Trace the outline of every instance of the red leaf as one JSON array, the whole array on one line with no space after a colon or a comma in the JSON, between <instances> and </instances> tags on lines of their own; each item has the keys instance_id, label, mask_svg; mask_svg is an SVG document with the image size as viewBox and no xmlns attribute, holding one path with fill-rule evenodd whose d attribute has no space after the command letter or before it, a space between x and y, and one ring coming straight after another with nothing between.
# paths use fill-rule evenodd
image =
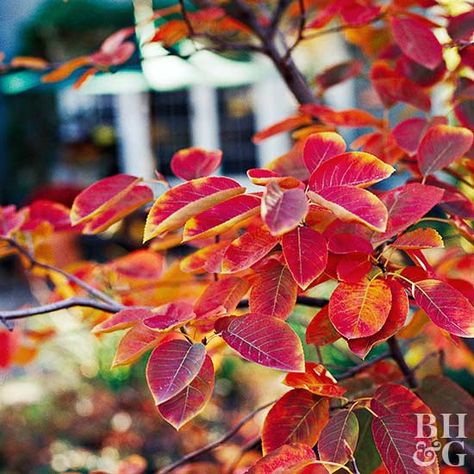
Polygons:
<instances>
[{"instance_id":1,"label":"red leaf","mask_svg":"<svg viewBox=\"0 0 474 474\"><path fill-rule=\"evenodd\" d=\"M6 331L0 329L0 369L6 369L10 366L14 350L14 339L11 332Z\"/></svg>"},{"instance_id":2,"label":"red leaf","mask_svg":"<svg viewBox=\"0 0 474 474\"><path fill-rule=\"evenodd\" d=\"M210 284L199 298L195 304L194 309L198 319L204 319L216 316L222 316L233 312L242 298L247 292L250 285L246 280L236 277L228 277L217 281Z\"/></svg>"},{"instance_id":3,"label":"red leaf","mask_svg":"<svg viewBox=\"0 0 474 474\"><path fill-rule=\"evenodd\" d=\"M178 228L184 225L186 221L198 213L206 210L227 199L244 192L245 188L241 187L238 182L226 177L207 177L190 181L177 186L169 190L160 196L155 202L148 215L145 227L145 232L144 241Z\"/></svg>"},{"instance_id":4,"label":"red leaf","mask_svg":"<svg viewBox=\"0 0 474 474\"><path fill-rule=\"evenodd\" d=\"M292 470L305 466L313 461L316 461L316 456L312 448L306 445L297 443L291 443L293 444L284 445L268 454L256 462L247 472L247 474L274 474L283 469L294 471Z\"/></svg>"},{"instance_id":5,"label":"red leaf","mask_svg":"<svg viewBox=\"0 0 474 474\"><path fill-rule=\"evenodd\" d=\"M139 321L153 315L153 311L146 309L133 308L120 311L96 326L92 329L92 333L94 334L111 332L128 328L132 326Z\"/></svg>"},{"instance_id":6,"label":"red leaf","mask_svg":"<svg viewBox=\"0 0 474 474\"><path fill-rule=\"evenodd\" d=\"M416 152L423 136L427 130L429 125L427 120L423 118L415 117L403 121L393 128L392 132L391 132L397 143L404 151L410 155L414 155Z\"/></svg>"},{"instance_id":7,"label":"red leaf","mask_svg":"<svg viewBox=\"0 0 474 474\"><path fill-rule=\"evenodd\" d=\"M372 253L373 249L369 241L365 238L354 234L344 233L337 233L328 238L328 250L333 253L338 254L347 254L356 252L363 253L368 255Z\"/></svg>"},{"instance_id":8,"label":"red leaf","mask_svg":"<svg viewBox=\"0 0 474 474\"><path fill-rule=\"evenodd\" d=\"M215 325L216 331L221 334L222 338L245 359L272 368L290 372L304 372L304 357L301 343L297 335L286 323L279 319L262 315L250 313L240 317L227 317L219 319Z\"/></svg>"},{"instance_id":9,"label":"red leaf","mask_svg":"<svg viewBox=\"0 0 474 474\"><path fill-rule=\"evenodd\" d=\"M420 144L417 155L418 163L422 174L426 176L446 167L456 160L460 158L470 149L473 142L473 133L469 130L465 128L445 125L435 125L429 129L423 138Z\"/></svg>"},{"instance_id":10,"label":"red leaf","mask_svg":"<svg viewBox=\"0 0 474 474\"><path fill-rule=\"evenodd\" d=\"M301 112L311 114L316 118L329 125L351 127L379 127L383 125L383 120L377 118L368 112L360 109L350 109L338 111L335 111L328 107L317 104L306 104L300 107Z\"/></svg>"},{"instance_id":11,"label":"red leaf","mask_svg":"<svg viewBox=\"0 0 474 474\"><path fill-rule=\"evenodd\" d=\"M223 258L226 250L229 245L229 241L222 241L203 248L182 259L180 262L180 267L183 272L194 273L202 272L215 273L220 272Z\"/></svg>"},{"instance_id":12,"label":"red leaf","mask_svg":"<svg viewBox=\"0 0 474 474\"><path fill-rule=\"evenodd\" d=\"M420 398L407 388L401 385L390 383L379 386L370 403L371 408L378 416L399 415L405 415L412 416L416 413L431 413L431 411Z\"/></svg>"},{"instance_id":13,"label":"red leaf","mask_svg":"<svg viewBox=\"0 0 474 474\"><path fill-rule=\"evenodd\" d=\"M450 333L462 337L474 337L474 308L467 298L459 291L448 284L434 279L429 279L413 283L413 295L418 306L425 311L425 312L436 325Z\"/></svg>"},{"instance_id":14,"label":"red leaf","mask_svg":"<svg viewBox=\"0 0 474 474\"><path fill-rule=\"evenodd\" d=\"M197 238L202 239L221 234L239 224L243 225L251 218L259 214L261 198L253 195L239 195L231 198L193 217L186 222L183 235L183 241L189 241Z\"/></svg>"},{"instance_id":15,"label":"red leaf","mask_svg":"<svg viewBox=\"0 0 474 474\"><path fill-rule=\"evenodd\" d=\"M415 223L431 210L436 205L441 201L444 191L437 187L425 185L418 183L410 183L391 190L381 196L389 212L389 216L386 233L375 236L375 241L381 241L389 238L399 233Z\"/></svg>"},{"instance_id":16,"label":"red leaf","mask_svg":"<svg viewBox=\"0 0 474 474\"><path fill-rule=\"evenodd\" d=\"M332 132L323 132L310 135L305 142L303 153L303 160L309 172L311 173L320 165L333 157L344 153L346 149L346 144L343 138L339 134Z\"/></svg>"},{"instance_id":17,"label":"red leaf","mask_svg":"<svg viewBox=\"0 0 474 474\"><path fill-rule=\"evenodd\" d=\"M272 451L286 444L293 443L303 443L313 447L318 440L322 430L329 420L329 400L315 395L308 391L303 389L293 389L282 397L271 409L267 415L262 430L262 446L264 454Z\"/></svg>"},{"instance_id":18,"label":"red leaf","mask_svg":"<svg viewBox=\"0 0 474 474\"><path fill-rule=\"evenodd\" d=\"M10 205L8 206L0 207L0 237L10 237L12 233L20 229L24 222L27 215L23 212L16 212L16 206Z\"/></svg>"},{"instance_id":19,"label":"red leaf","mask_svg":"<svg viewBox=\"0 0 474 474\"><path fill-rule=\"evenodd\" d=\"M394 241L391 245L391 247L404 250L438 248L443 248L444 244L441 236L435 229L429 228L420 228L403 234Z\"/></svg>"},{"instance_id":20,"label":"red leaf","mask_svg":"<svg viewBox=\"0 0 474 474\"><path fill-rule=\"evenodd\" d=\"M159 345L152 353L148 362L146 372L147 382L156 404L158 405L171 399L180 392L193 381L200 371L205 359L206 353L204 345L199 343L193 344L184 340L173 340Z\"/></svg>"},{"instance_id":21,"label":"red leaf","mask_svg":"<svg viewBox=\"0 0 474 474\"><path fill-rule=\"evenodd\" d=\"M331 210L338 218L344 221L354 221L359 222L371 229L381 233L386 230L388 216L386 206L373 194L367 190L350 186L335 186L337 187L327 188L316 193L309 190L308 195L313 202L326 208Z\"/></svg>"},{"instance_id":22,"label":"red leaf","mask_svg":"<svg viewBox=\"0 0 474 474\"><path fill-rule=\"evenodd\" d=\"M315 78L315 81L323 91L335 85L347 80L360 74L363 67L363 63L359 61L354 60L337 64L326 69ZM341 153L345 151L345 149L341 151Z\"/></svg>"},{"instance_id":23,"label":"red leaf","mask_svg":"<svg viewBox=\"0 0 474 474\"><path fill-rule=\"evenodd\" d=\"M166 304L158 308L153 309L152 315L147 316L143 321L143 324L148 328L154 331L160 332L168 330L178 326L181 326L195 318L196 314L194 313L192 305L186 302L180 301Z\"/></svg>"},{"instance_id":24,"label":"red leaf","mask_svg":"<svg viewBox=\"0 0 474 474\"><path fill-rule=\"evenodd\" d=\"M341 16L346 23L352 26L357 26L369 23L379 15L381 11L381 7L373 4L370 0L355 1L349 0L343 0L341 11Z\"/></svg>"},{"instance_id":25,"label":"red leaf","mask_svg":"<svg viewBox=\"0 0 474 474\"><path fill-rule=\"evenodd\" d=\"M425 442L427 447L431 444L429 439L417 437L417 424L415 416L411 416L396 414L373 419L372 426L372 431L376 447L382 459L390 474L431 474L438 473L438 468L436 456L433 452L417 450L417 442ZM414 458L414 454L419 455L418 459L423 462L430 461L434 455L434 461L432 465L424 466L415 463ZM427 456L426 452L430 452L431 456Z\"/></svg>"},{"instance_id":26,"label":"red leaf","mask_svg":"<svg viewBox=\"0 0 474 474\"><path fill-rule=\"evenodd\" d=\"M155 333L144 326L140 320L129 329L120 341L111 367L116 367L124 365L129 365L136 362L143 354L165 339L162 339L170 336L166 335L160 335Z\"/></svg>"},{"instance_id":27,"label":"red leaf","mask_svg":"<svg viewBox=\"0 0 474 474\"><path fill-rule=\"evenodd\" d=\"M342 257L337 265L336 270L338 280L350 283L356 283L364 279L372 268L372 265L367 254L355 253L353 254Z\"/></svg>"},{"instance_id":28,"label":"red leaf","mask_svg":"<svg viewBox=\"0 0 474 474\"><path fill-rule=\"evenodd\" d=\"M304 290L325 270L327 262L328 253L326 239L319 233L308 227L299 227L285 234L282 239L282 243L283 253L291 274L300 287Z\"/></svg>"},{"instance_id":29,"label":"red leaf","mask_svg":"<svg viewBox=\"0 0 474 474\"><path fill-rule=\"evenodd\" d=\"M390 311L392 298L390 288L384 280L378 279L371 280L365 280L354 284L344 283L340 283L330 298L329 307L329 317L332 323L339 332L348 339L352 339L369 336L376 333L382 328L386 321Z\"/></svg>"},{"instance_id":30,"label":"red leaf","mask_svg":"<svg viewBox=\"0 0 474 474\"><path fill-rule=\"evenodd\" d=\"M245 233L230 244L225 253L222 265L222 271L225 273L232 273L247 269L266 255L273 249L278 242L278 239L271 235L268 231L263 228L259 228Z\"/></svg>"},{"instance_id":31,"label":"red leaf","mask_svg":"<svg viewBox=\"0 0 474 474\"><path fill-rule=\"evenodd\" d=\"M334 157L326 161L317 168L312 174L309 181L309 185L310 189L316 192L326 188L345 185L356 186L364 188L389 177L396 170L380 160L376 157L368 153L362 152L348 152Z\"/></svg>"},{"instance_id":32,"label":"red leaf","mask_svg":"<svg viewBox=\"0 0 474 474\"><path fill-rule=\"evenodd\" d=\"M281 188L285 189L289 189L297 187L304 187L304 185L299 179L289 176L282 176L278 173L269 169L257 168L247 170L247 175L250 180L253 184L258 185L266 186L269 182L273 181L277 183Z\"/></svg>"},{"instance_id":33,"label":"red leaf","mask_svg":"<svg viewBox=\"0 0 474 474\"><path fill-rule=\"evenodd\" d=\"M305 373L289 373L285 378L284 383L290 387L304 389L317 395L333 398L341 398L347 389L338 385L336 380L328 370L323 365L309 362L305 364Z\"/></svg>"},{"instance_id":34,"label":"red leaf","mask_svg":"<svg viewBox=\"0 0 474 474\"><path fill-rule=\"evenodd\" d=\"M352 458L356 448L359 435L359 424L356 416L353 411L346 410L342 410L332 416L322 432L318 444L318 450L321 460L344 465ZM336 466L326 465L326 468L331 472L337 471L340 468Z\"/></svg>"},{"instance_id":35,"label":"red leaf","mask_svg":"<svg viewBox=\"0 0 474 474\"><path fill-rule=\"evenodd\" d=\"M22 226L22 230L27 231L33 230L41 224L46 222L50 224L55 231L71 230L71 223L69 215L70 211L67 207L57 202L45 200L36 200L27 207L28 216L26 221ZM17 214L16 219L21 218Z\"/></svg>"},{"instance_id":36,"label":"red leaf","mask_svg":"<svg viewBox=\"0 0 474 474\"><path fill-rule=\"evenodd\" d=\"M254 135L253 140L254 144L258 144L266 139L274 135L292 130L299 127L306 125L310 125L312 122L311 118L307 115L297 115L295 116L291 116L273 125L262 130Z\"/></svg>"},{"instance_id":37,"label":"red leaf","mask_svg":"<svg viewBox=\"0 0 474 474\"><path fill-rule=\"evenodd\" d=\"M392 18L390 22L393 35L396 42L405 54L414 61L430 69L434 69L442 60L442 47L436 37L428 27L420 22L410 18Z\"/></svg>"},{"instance_id":38,"label":"red leaf","mask_svg":"<svg viewBox=\"0 0 474 474\"><path fill-rule=\"evenodd\" d=\"M409 301L404 289L399 283L394 280L387 280L387 284L390 288L392 299L390 312L384 325L379 331L371 336L355 339L348 341L349 348L357 355L364 359L374 346L386 340L398 332L405 324L409 309Z\"/></svg>"},{"instance_id":39,"label":"red leaf","mask_svg":"<svg viewBox=\"0 0 474 474\"><path fill-rule=\"evenodd\" d=\"M274 260L264 266L262 270L258 272L249 296L249 302L250 312L282 319L286 319L290 315L294 308L297 296L297 285L287 267Z\"/></svg>"},{"instance_id":40,"label":"red leaf","mask_svg":"<svg viewBox=\"0 0 474 474\"><path fill-rule=\"evenodd\" d=\"M328 306L325 306L315 315L309 324L306 331L306 342L309 344L313 344L317 346L323 346L337 341L341 336L334 327L329 318L328 310Z\"/></svg>"},{"instance_id":41,"label":"red leaf","mask_svg":"<svg viewBox=\"0 0 474 474\"><path fill-rule=\"evenodd\" d=\"M119 174L101 180L93 184L80 193L75 199L71 211L71 221L73 225L92 221L95 230L99 226L93 221L98 218L101 222L100 228L104 228L105 225L109 225L128 214L153 198L152 192L148 187L139 185L140 179L133 176L123 174ZM132 198L137 192L140 196L138 202Z\"/></svg>"},{"instance_id":42,"label":"red leaf","mask_svg":"<svg viewBox=\"0 0 474 474\"><path fill-rule=\"evenodd\" d=\"M282 190L277 183L271 182L266 186L261 205L262 220L266 223L272 235L278 236L295 228L305 217L309 209L308 202L305 193L302 189L297 188L286 190Z\"/></svg>"},{"instance_id":43,"label":"red leaf","mask_svg":"<svg viewBox=\"0 0 474 474\"><path fill-rule=\"evenodd\" d=\"M206 355L202 366L197 376L180 392L169 400L158 405L158 409L163 418L178 430L184 425L198 414L205 406L211 397L214 385L214 368L210 357Z\"/></svg>"},{"instance_id":44,"label":"red leaf","mask_svg":"<svg viewBox=\"0 0 474 474\"><path fill-rule=\"evenodd\" d=\"M205 150L201 148L194 147L180 150L173 155L171 162L171 168L173 172L177 177L188 181L194 179L208 176L214 172L220 165L222 160L222 151L218 150L214 151Z\"/></svg>"}]
</instances>

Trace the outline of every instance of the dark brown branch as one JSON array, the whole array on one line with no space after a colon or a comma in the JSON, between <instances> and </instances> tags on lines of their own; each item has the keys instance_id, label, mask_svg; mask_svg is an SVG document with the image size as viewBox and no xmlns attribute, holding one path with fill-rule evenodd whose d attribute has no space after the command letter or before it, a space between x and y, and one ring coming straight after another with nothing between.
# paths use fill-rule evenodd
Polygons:
<instances>
[{"instance_id":1,"label":"dark brown branch","mask_svg":"<svg viewBox=\"0 0 474 474\"><path fill-rule=\"evenodd\" d=\"M406 381L410 388L417 388L417 381L414 373L407 364L405 360L404 355L397 340L394 336L387 340L390 352L390 355L397 364L404 376Z\"/></svg>"},{"instance_id":2,"label":"dark brown branch","mask_svg":"<svg viewBox=\"0 0 474 474\"><path fill-rule=\"evenodd\" d=\"M7 321L22 319L38 315L45 314L65 309L76 307L87 307L96 309L110 313L115 313L126 308L127 307L116 303L112 305L92 299L84 298L74 297L60 301L35 307L15 310L4 311L0 311L0 319Z\"/></svg>"},{"instance_id":3,"label":"dark brown branch","mask_svg":"<svg viewBox=\"0 0 474 474\"><path fill-rule=\"evenodd\" d=\"M36 267L51 271L61 275L78 286L83 289L91 295L111 306L117 305L117 308L121 306L114 300L105 294L105 293L90 285L81 279L70 273L55 266L38 261L26 248L19 244L14 239L8 238L1 238L22 255L26 258L32 267Z\"/></svg>"},{"instance_id":4,"label":"dark brown branch","mask_svg":"<svg viewBox=\"0 0 474 474\"><path fill-rule=\"evenodd\" d=\"M298 0L299 7L300 11L300 16L297 36L293 43L287 50L284 56L284 61L287 61L288 59L299 44L303 40L304 36L303 36L306 23L306 12L305 7L304 0Z\"/></svg>"},{"instance_id":5,"label":"dark brown branch","mask_svg":"<svg viewBox=\"0 0 474 474\"><path fill-rule=\"evenodd\" d=\"M277 6L274 11L271 22L269 27L268 36L268 40L272 40L277 30L281 20L286 10L289 6L291 4L291 0L280 0Z\"/></svg>"},{"instance_id":6,"label":"dark brown branch","mask_svg":"<svg viewBox=\"0 0 474 474\"><path fill-rule=\"evenodd\" d=\"M307 296L298 296L297 299L296 304L310 307L321 308L328 304L329 300L322 298L315 298ZM238 305L238 308L245 308L249 306L248 300L241 300Z\"/></svg>"},{"instance_id":7,"label":"dark brown branch","mask_svg":"<svg viewBox=\"0 0 474 474\"><path fill-rule=\"evenodd\" d=\"M343 380L348 379L372 366L381 361L392 357L390 353L387 352L359 365L352 367L345 372L341 374L334 376L339 381Z\"/></svg>"},{"instance_id":8,"label":"dark brown branch","mask_svg":"<svg viewBox=\"0 0 474 474\"><path fill-rule=\"evenodd\" d=\"M223 444L230 439L248 422L258 413L268 407L274 404L276 399L257 408L243 418L229 431L215 441L208 444L184 456L172 464L160 470L157 474L166 474L172 471L181 465L186 464L203 455L213 450Z\"/></svg>"}]
</instances>

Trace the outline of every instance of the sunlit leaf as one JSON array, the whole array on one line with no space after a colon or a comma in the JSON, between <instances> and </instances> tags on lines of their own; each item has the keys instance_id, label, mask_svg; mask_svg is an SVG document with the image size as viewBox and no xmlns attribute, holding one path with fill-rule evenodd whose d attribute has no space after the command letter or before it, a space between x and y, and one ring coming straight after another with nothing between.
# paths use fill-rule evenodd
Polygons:
<instances>
[{"instance_id":1,"label":"sunlit leaf","mask_svg":"<svg viewBox=\"0 0 474 474\"><path fill-rule=\"evenodd\" d=\"M240 317L227 317L219 319L215 325L216 330L227 343L231 347L235 350L245 359L272 368L290 372L304 372L304 360L301 342L295 332L283 321L277 318L251 313Z\"/></svg>"},{"instance_id":2,"label":"sunlit leaf","mask_svg":"<svg viewBox=\"0 0 474 474\"><path fill-rule=\"evenodd\" d=\"M173 340L159 345L153 351L148 361L146 372L147 382L156 404L158 405L171 399L178 394L188 385L193 381L200 371L205 359L206 353L204 345L199 343L193 344L184 340Z\"/></svg>"},{"instance_id":3,"label":"sunlit leaf","mask_svg":"<svg viewBox=\"0 0 474 474\"><path fill-rule=\"evenodd\" d=\"M267 415L263 426L262 435L262 445L264 454L268 453L286 444L293 443L302 443L310 446L314 446L318 440L322 431L329 419L329 400L314 394L304 389L293 389L282 397L272 408Z\"/></svg>"},{"instance_id":4,"label":"sunlit leaf","mask_svg":"<svg viewBox=\"0 0 474 474\"><path fill-rule=\"evenodd\" d=\"M441 236L435 229L429 228L420 228L403 234L394 241L391 245L394 248L406 250L415 249L444 248L444 244Z\"/></svg>"},{"instance_id":5,"label":"sunlit leaf","mask_svg":"<svg viewBox=\"0 0 474 474\"><path fill-rule=\"evenodd\" d=\"M227 199L244 192L245 188L241 187L237 181L224 177L206 177L187 182L170 189L160 196L153 205L148 215L145 227L145 231L144 240L146 241L156 236L178 228L184 225L186 221L198 213L206 210Z\"/></svg>"},{"instance_id":6,"label":"sunlit leaf","mask_svg":"<svg viewBox=\"0 0 474 474\"><path fill-rule=\"evenodd\" d=\"M320 165L333 157L344 153L346 149L346 144L343 138L339 134L332 132L323 132L310 135L305 142L303 153L304 162L310 173L311 173Z\"/></svg>"},{"instance_id":7,"label":"sunlit leaf","mask_svg":"<svg viewBox=\"0 0 474 474\"><path fill-rule=\"evenodd\" d=\"M366 279L354 284L344 283L340 283L331 296L329 304L329 316L332 323L338 331L342 335L349 339L352 339L369 336L377 332L382 328L386 321L390 311L392 298L390 288L384 280L378 279L370 280Z\"/></svg>"},{"instance_id":8,"label":"sunlit leaf","mask_svg":"<svg viewBox=\"0 0 474 474\"><path fill-rule=\"evenodd\" d=\"M282 243L283 253L289 269L294 279L304 291L326 268L328 253L326 239L319 233L308 227L299 227L285 234L282 239Z\"/></svg>"},{"instance_id":9,"label":"sunlit leaf","mask_svg":"<svg viewBox=\"0 0 474 474\"><path fill-rule=\"evenodd\" d=\"M130 309L125 309L113 315L93 328L92 333L96 334L101 333L107 333L128 328L148 317L153 315L152 311L148 309L132 308Z\"/></svg>"},{"instance_id":10,"label":"sunlit leaf","mask_svg":"<svg viewBox=\"0 0 474 474\"><path fill-rule=\"evenodd\" d=\"M192 320L196 316L193 310L193 306L189 303L182 301L178 301L166 304L160 307L153 309L152 315L148 315L143 321L144 325L151 330L159 332L169 330L177 326L180 326L187 322Z\"/></svg>"},{"instance_id":11,"label":"sunlit leaf","mask_svg":"<svg viewBox=\"0 0 474 474\"><path fill-rule=\"evenodd\" d=\"M313 344L317 346L323 346L337 341L341 336L334 327L329 318L328 310L328 306L325 306L315 315L309 324L306 331L306 342L309 344Z\"/></svg>"}]
</instances>

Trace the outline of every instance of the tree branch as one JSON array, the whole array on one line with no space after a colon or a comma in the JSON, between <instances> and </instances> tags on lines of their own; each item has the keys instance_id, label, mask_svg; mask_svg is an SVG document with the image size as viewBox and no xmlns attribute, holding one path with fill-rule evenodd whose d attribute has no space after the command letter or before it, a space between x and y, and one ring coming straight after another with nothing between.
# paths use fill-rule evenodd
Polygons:
<instances>
[{"instance_id":1,"label":"tree branch","mask_svg":"<svg viewBox=\"0 0 474 474\"><path fill-rule=\"evenodd\" d=\"M403 353L397 340L394 335L387 341L390 351L390 355L397 364L404 376L406 381L410 388L417 388L417 381L414 373L407 364L404 357Z\"/></svg>"},{"instance_id":2,"label":"tree branch","mask_svg":"<svg viewBox=\"0 0 474 474\"><path fill-rule=\"evenodd\" d=\"M391 352L387 352L369 361L363 363L359 365L352 367L345 372L341 374L334 376L339 381L343 380L348 379L370 367L381 361L392 357Z\"/></svg>"},{"instance_id":3,"label":"tree branch","mask_svg":"<svg viewBox=\"0 0 474 474\"><path fill-rule=\"evenodd\" d=\"M257 408L243 418L230 430L217 440L206 445L184 456L172 464L158 471L158 474L166 474L172 471L181 465L186 464L203 455L213 450L221 445L238 433L239 430L257 414L261 411L276 403L276 399Z\"/></svg>"},{"instance_id":4,"label":"tree branch","mask_svg":"<svg viewBox=\"0 0 474 474\"><path fill-rule=\"evenodd\" d=\"M268 40L272 40L278 28L280 22L286 10L291 3L291 0L280 0L276 8L275 8L268 32Z\"/></svg>"},{"instance_id":5,"label":"tree branch","mask_svg":"<svg viewBox=\"0 0 474 474\"><path fill-rule=\"evenodd\" d=\"M298 0L299 7L300 11L300 15L298 31L297 36L293 43L287 50L284 56L284 61L288 60L294 50L304 38L303 36L306 23L306 12L305 7L304 0Z\"/></svg>"},{"instance_id":6,"label":"tree branch","mask_svg":"<svg viewBox=\"0 0 474 474\"><path fill-rule=\"evenodd\" d=\"M20 319L24 319L30 317L57 311L74 307L87 307L96 309L110 313L116 313L128 307L115 303L112 305L92 299L84 298L74 297L60 301L35 307L15 310L4 311L0 311L0 319L3 321L8 321Z\"/></svg>"},{"instance_id":7,"label":"tree branch","mask_svg":"<svg viewBox=\"0 0 474 474\"><path fill-rule=\"evenodd\" d=\"M94 287L72 274L55 266L38 261L28 250L13 239L4 237L1 237L0 239L6 242L28 260L32 268L36 267L51 271L61 275L78 286L83 289L91 295L111 306L115 306L118 308L122 306L103 292Z\"/></svg>"},{"instance_id":8,"label":"tree branch","mask_svg":"<svg viewBox=\"0 0 474 474\"><path fill-rule=\"evenodd\" d=\"M329 300L322 298L315 298L307 296L298 296L296 302L297 305L299 305L318 308L322 308L328 304ZM249 300L241 300L238 305L238 308L245 308L249 306Z\"/></svg>"}]
</instances>

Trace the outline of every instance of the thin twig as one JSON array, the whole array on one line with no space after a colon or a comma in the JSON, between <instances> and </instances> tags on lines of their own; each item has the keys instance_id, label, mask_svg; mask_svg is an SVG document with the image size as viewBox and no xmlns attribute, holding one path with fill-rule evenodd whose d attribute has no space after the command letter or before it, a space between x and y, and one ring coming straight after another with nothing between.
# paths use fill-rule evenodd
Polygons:
<instances>
[{"instance_id":1,"label":"thin twig","mask_svg":"<svg viewBox=\"0 0 474 474\"><path fill-rule=\"evenodd\" d=\"M1 237L0 239L6 242L15 249L28 260L31 266L41 268L61 275L83 289L91 295L111 306L121 307L121 305L101 291L87 283L83 280L72 274L58 267L38 261L28 250L13 239Z\"/></svg>"},{"instance_id":2,"label":"thin twig","mask_svg":"<svg viewBox=\"0 0 474 474\"><path fill-rule=\"evenodd\" d=\"M283 58L284 61L286 62L296 48L304 38L303 36L306 23L306 12L305 7L304 0L298 0L299 10L300 8L300 14L298 30L297 36L293 43L287 50Z\"/></svg>"},{"instance_id":3,"label":"thin twig","mask_svg":"<svg viewBox=\"0 0 474 474\"><path fill-rule=\"evenodd\" d=\"M181 465L186 464L203 455L213 450L221 445L238 433L239 430L257 414L261 411L276 403L276 399L257 408L243 418L230 430L216 440L184 456L175 462L157 472L160 474L166 474L172 471Z\"/></svg>"},{"instance_id":4,"label":"thin twig","mask_svg":"<svg viewBox=\"0 0 474 474\"><path fill-rule=\"evenodd\" d=\"M392 357L391 352L387 352L380 355L369 361L363 363L354 367L352 367L345 372L341 374L334 376L339 381L343 380L348 379L372 366L381 361Z\"/></svg>"},{"instance_id":5,"label":"thin twig","mask_svg":"<svg viewBox=\"0 0 474 474\"><path fill-rule=\"evenodd\" d=\"M298 296L296 302L297 305L299 305L317 308L322 308L328 304L329 300L324 298L317 298L306 296ZM245 308L249 306L249 301L245 299L239 302L238 308Z\"/></svg>"},{"instance_id":6,"label":"thin twig","mask_svg":"<svg viewBox=\"0 0 474 474\"><path fill-rule=\"evenodd\" d=\"M31 308L27 308L15 310L0 311L0 319L7 321L12 320L23 319L34 316L53 312L74 307L87 307L96 309L110 313L116 313L128 307L115 303L112 305L99 301L87 298L72 297L64 300Z\"/></svg>"},{"instance_id":7,"label":"thin twig","mask_svg":"<svg viewBox=\"0 0 474 474\"><path fill-rule=\"evenodd\" d=\"M414 372L410 368L406 362L403 353L395 336L393 336L387 340L390 351L390 355L397 364L404 376L406 381L410 388L417 388L417 381Z\"/></svg>"}]
</instances>

